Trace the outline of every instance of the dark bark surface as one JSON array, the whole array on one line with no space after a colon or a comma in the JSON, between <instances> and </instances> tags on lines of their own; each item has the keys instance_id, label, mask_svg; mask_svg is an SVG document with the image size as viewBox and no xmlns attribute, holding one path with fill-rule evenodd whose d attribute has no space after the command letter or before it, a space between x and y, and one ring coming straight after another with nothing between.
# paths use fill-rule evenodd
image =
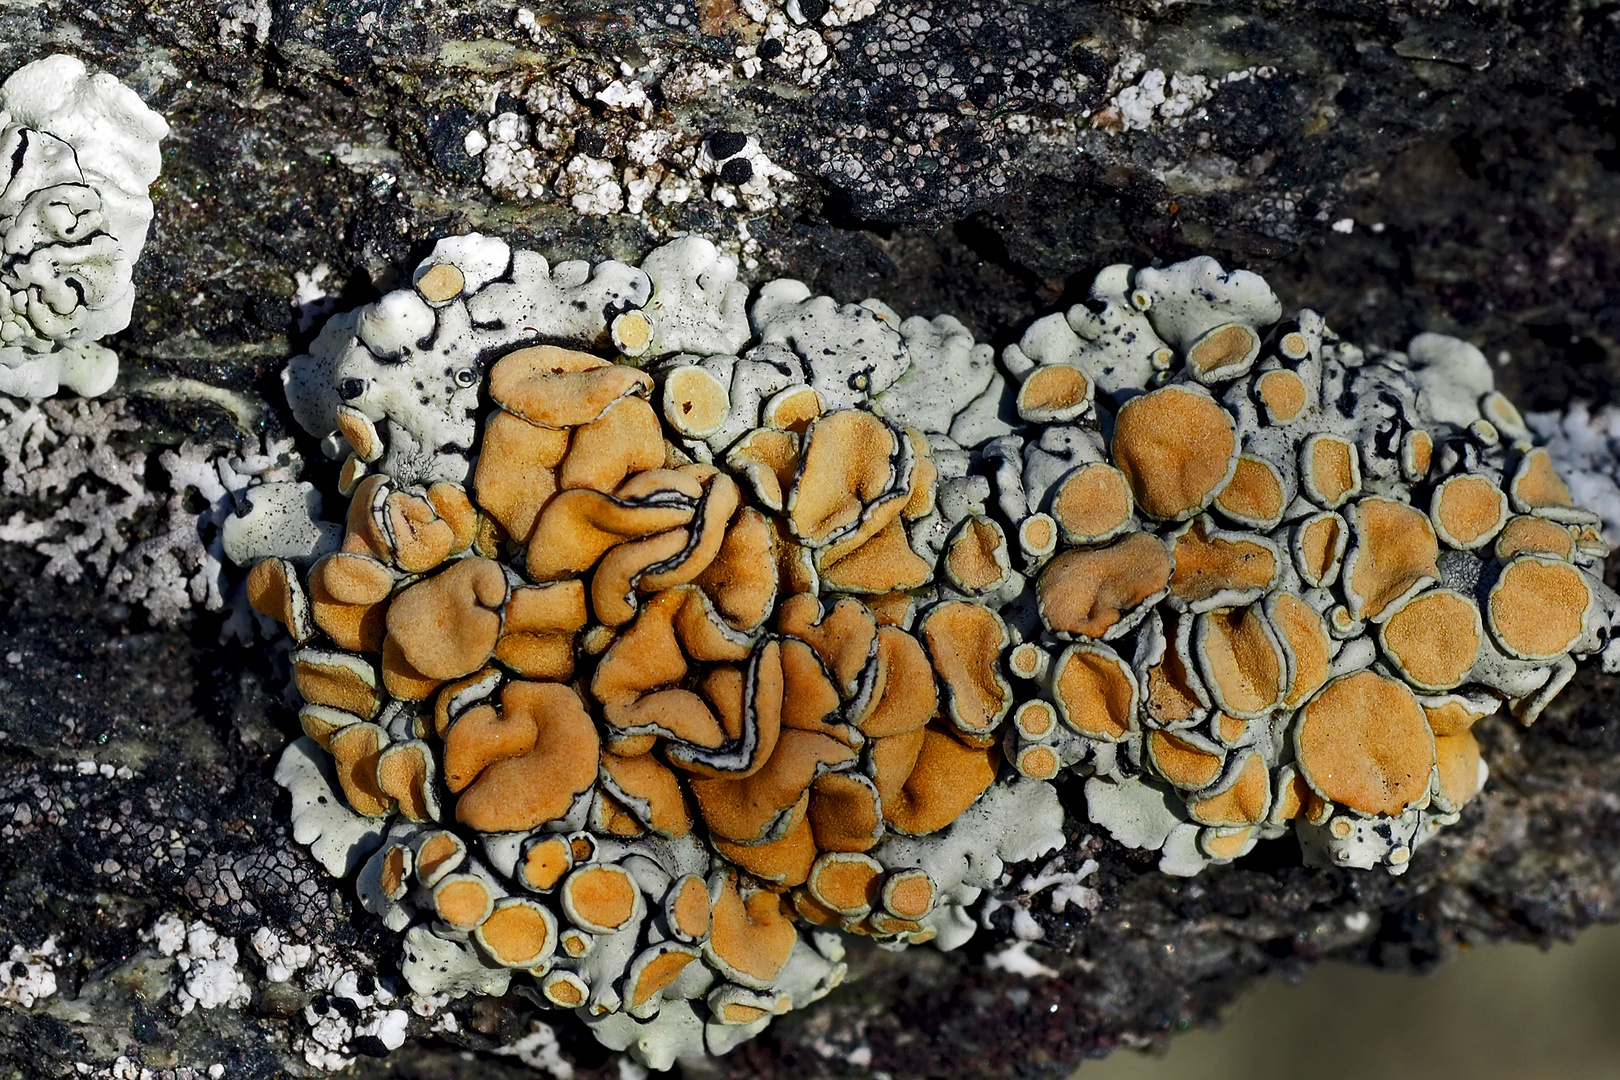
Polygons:
<instances>
[{"instance_id":1,"label":"dark bark surface","mask_svg":"<svg viewBox=\"0 0 1620 1080\"><path fill-rule=\"evenodd\" d=\"M1500 359L1503 387L1530 410L1611 400L1620 370L1620 5L1563 0L1481 3L1354 0L1261 3L881 4L870 18L825 34L834 62L812 83L741 75L683 101L652 90L652 123L696 139L713 130L743 130L797 179L775 185L775 205L744 214L700 196L647 216L581 216L555 195L513 202L485 188L464 136L498 112L525 111L524 89L537 79L573 87L582 108L556 161L584 152L612 161L629 123L593 97L627 65L730 62L760 34L733 0L541 7L531 35L504 4L477 2L449 11L386 0L270 4L261 41L252 4L0 4L0 74L53 51L68 51L125 79L172 123L133 325L117 341L142 450L230 436L218 409L141 396L154 377L178 375L262 400L267 430L289 427L275 372L311 338L293 306L297 277L321 265L339 307L372 299L440 235L483 228L562 257L637 257L675 229L733 235L741 219L758 245L750 278L795 275L846 302L876 295L905 315L951 313L999 348L1035 316L1076 301L1101 265L1208 255L1264 273L1289 306L1315 306L1351 341L1395 347L1425 328L1460 334ZM0 951L57 937L59 994L32 1011L0 1011L0 1069L18 1077L67 1076L126 1057L153 1071L222 1064L232 1079L308 1071L285 1041L307 1003L288 989L259 983L251 1006L177 1014L170 972L137 933L171 910L239 937L270 924L358 957L397 955L397 944L291 841L273 761L296 728L271 657L220 646L215 615L164 628L105 596L94 572L75 584L40 577L40 559L8 545L0 572ZM1036 902L1046 939L1031 951L1060 974L1031 980L984 968L981 941L959 953L855 951L850 984L712 1065L713 1075L1027 1076L1065 1074L1081 1059L1211 1021L1255 975L1296 973L1325 956L1425 969L1468 942L1559 939L1620 915L1620 719L1616 681L1585 671L1534 729L1481 723L1492 782L1404 877L1302 869L1291 839L1185 882L1071 821L1072 847L1099 860L1103 908L1093 916L1053 915ZM385 1060L361 1059L358 1076L518 1076L530 1067L486 1052L522 1036L533 1008L511 998L456 1003L459 1032L422 1035ZM1109 76L1132 53L1166 74L1272 69L1216 88L1181 124L1114 132ZM586 1034L562 1024L562 1052L581 1074L614 1066ZM132 780L79 770L90 760L128 767Z\"/></svg>"}]
</instances>

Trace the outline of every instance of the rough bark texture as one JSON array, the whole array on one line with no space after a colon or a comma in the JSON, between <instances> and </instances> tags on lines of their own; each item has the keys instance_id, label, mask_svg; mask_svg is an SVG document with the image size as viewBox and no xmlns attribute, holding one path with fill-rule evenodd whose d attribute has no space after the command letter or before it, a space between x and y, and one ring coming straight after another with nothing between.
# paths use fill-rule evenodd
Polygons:
<instances>
[{"instance_id":1,"label":"rough bark texture","mask_svg":"<svg viewBox=\"0 0 1620 1080\"><path fill-rule=\"evenodd\" d=\"M293 305L297 276L321 265L341 307L369 300L437 236L476 228L504 233L557 257L638 256L675 228L729 236L747 219L754 278L795 275L845 301L877 295L905 314L952 313L1000 347L1035 315L1074 301L1100 265L1208 254L1264 273L1289 305L1313 305L1352 341L1395 346L1422 328L1457 332L1502 358L1503 387L1531 410L1610 400L1620 380L1619 6L1578 0L1046 4L882 2L869 18L824 34L833 62L814 80L740 74L686 100L652 91L652 121L696 139L713 130L742 130L795 176L757 213L727 209L701 196L646 216L582 216L554 193L516 202L489 191L464 136L499 112L522 112L531 80L565 83L584 104L556 161L583 154L611 161L628 123L593 97L628 66L731 62L760 32L732 0L599 7L565 0L521 27L509 6L479 0L448 13L386 0L263 4L0 3L0 74L53 51L70 51L130 82L172 125L133 326L118 341L139 451L230 437L218 408L141 395L160 376L234 388L263 403L267 431L288 426L275 371L310 338ZM0 1068L16 1076L66 1076L125 1057L153 1071L222 1063L233 1079L310 1071L286 1038L307 1003L289 988L260 983L250 1007L177 1013L173 970L137 934L165 911L203 919L242 940L261 924L288 929L358 958L398 949L290 839L270 769L294 725L272 659L219 646L217 617L164 629L103 594L94 571L74 585L39 576L40 559L7 546L0 568L0 947L58 938L60 992L33 1010L0 1010ZM1620 915L1620 733L1614 681L1586 671L1533 730L1482 723L1492 783L1405 877L1303 870L1290 840L1186 882L1074 824L1074 844L1100 861L1104 907L1093 917L1053 916L1036 900L1046 940L1032 951L1061 974L1034 981L984 968L982 951L856 952L851 984L709 1067L714 1075L1026 1076L1066 1073L1077 1061L1211 1020L1256 974L1293 973L1328 955L1405 968L1439 964L1463 942L1556 939ZM525 1076L529 1066L483 1053L523 1035L533 1009L516 998L456 1003L460 1031L415 1038L385 1061L361 1060L360 1076ZM1275 69L1217 85L1199 114L1116 132L1119 63L1135 52L1166 74ZM580 1073L614 1066L583 1032L548 1013ZM90 760L129 767L133 780L80 772Z\"/></svg>"}]
</instances>

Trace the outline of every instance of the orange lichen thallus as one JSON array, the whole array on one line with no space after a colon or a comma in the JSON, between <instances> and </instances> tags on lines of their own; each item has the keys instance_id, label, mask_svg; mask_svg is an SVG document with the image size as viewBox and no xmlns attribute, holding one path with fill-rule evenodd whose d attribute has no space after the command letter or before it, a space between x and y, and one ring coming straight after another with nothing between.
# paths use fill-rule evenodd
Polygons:
<instances>
[{"instance_id":1,"label":"orange lichen thallus","mask_svg":"<svg viewBox=\"0 0 1620 1080\"><path fill-rule=\"evenodd\" d=\"M265 560L250 577L255 608L287 624L304 646L295 657L306 731L331 753L344 798L356 813L431 827L413 848L398 840L378 868L373 904L401 905L413 870L444 934L469 939L498 966L535 973L544 996L558 1005L650 1017L693 962L709 963L730 987L713 1004L722 1022L743 1023L777 1011L769 990L794 951L802 918L892 940L922 940L939 885L920 866L888 866L868 854L888 835L926 835L946 828L994 782L1012 690L999 671L1010 633L982 597L1011 580L1011 551L1001 526L984 514L965 520L943 563L961 597L923 608L909 594L935 575L906 530L934 510L938 472L923 434L861 410L824 410L809 387L778 393L720 467L690 460L665 440L647 375L587 354L541 345L508 353L488 374L496 411L486 418L470 491L443 481L424 491L374 473L356 482L343 547L300 574L287 559ZM725 417L724 389L697 367L668 375L661 394L676 435L701 436ZM653 882L620 858L641 844L696 840L708 848L721 875ZM1077 372L1026 388L1049 409L1088 397ZM666 937L629 951L610 945L653 919ZM417 285L445 297L461 288L441 267ZM591 966L622 964L622 985ZM488 843L508 844L492 865Z\"/></svg>"}]
</instances>

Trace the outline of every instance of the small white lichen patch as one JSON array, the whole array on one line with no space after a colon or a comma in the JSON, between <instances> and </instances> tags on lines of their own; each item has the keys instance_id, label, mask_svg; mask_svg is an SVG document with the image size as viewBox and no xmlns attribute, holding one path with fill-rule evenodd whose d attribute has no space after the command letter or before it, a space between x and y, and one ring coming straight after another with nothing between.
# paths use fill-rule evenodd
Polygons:
<instances>
[{"instance_id":1,"label":"small white lichen patch","mask_svg":"<svg viewBox=\"0 0 1620 1080\"><path fill-rule=\"evenodd\" d=\"M19 944L13 946L5 963L0 964L0 1003L30 1009L35 1003L56 993L57 983L52 962L58 951L55 937L51 936L33 950Z\"/></svg>"},{"instance_id":2,"label":"small white lichen patch","mask_svg":"<svg viewBox=\"0 0 1620 1080\"><path fill-rule=\"evenodd\" d=\"M324 950L305 987L318 993L304 1011L304 1018L310 1029L308 1036L294 1040L302 1049L306 1061L314 1067L333 1070L353 1064L356 1040L374 1040L386 1052L404 1045L411 1016L401 1005L391 983L341 965Z\"/></svg>"},{"instance_id":3,"label":"small white lichen patch","mask_svg":"<svg viewBox=\"0 0 1620 1080\"><path fill-rule=\"evenodd\" d=\"M174 956L184 945L185 941L186 924L180 916L170 913L159 917L150 928L140 934L141 939L151 942L164 957Z\"/></svg>"},{"instance_id":4,"label":"small white lichen patch","mask_svg":"<svg viewBox=\"0 0 1620 1080\"><path fill-rule=\"evenodd\" d=\"M733 77L732 68L697 60L685 60L676 63L664 77L660 84L660 89L666 101L678 103L694 100Z\"/></svg>"},{"instance_id":5,"label":"small white lichen patch","mask_svg":"<svg viewBox=\"0 0 1620 1080\"><path fill-rule=\"evenodd\" d=\"M650 115L653 106L645 88L640 81L616 79L595 94L593 98L611 110L617 110L635 114L644 119Z\"/></svg>"},{"instance_id":6,"label":"small white lichen patch","mask_svg":"<svg viewBox=\"0 0 1620 1080\"><path fill-rule=\"evenodd\" d=\"M575 1071L573 1065L561 1055L560 1044L553 1027L533 1019L527 1032L516 1041L496 1048L493 1052L498 1056L515 1057L531 1068L548 1074L558 1080L571 1080Z\"/></svg>"},{"instance_id":7,"label":"small white lichen patch","mask_svg":"<svg viewBox=\"0 0 1620 1080\"><path fill-rule=\"evenodd\" d=\"M126 1055L119 1055L109 1066L100 1067L84 1062L74 1062L75 1075L93 1080L205 1080L221 1080L226 1074L224 1064L216 1062L205 1067L188 1065L154 1069Z\"/></svg>"},{"instance_id":8,"label":"small white lichen patch","mask_svg":"<svg viewBox=\"0 0 1620 1080\"><path fill-rule=\"evenodd\" d=\"M525 33L534 44L543 44L552 40L552 36L544 26L539 22L533 10L526 7L519 7L514 16L514 26Z\"/></svg>"},{"instance_id":9,"label":"small white lichen patch","mask_svg":"<svg viewBox=\"0 0 1620 1080\"><path fill-rule=\"evenodd\" d=\"M575 211L585 216L602 216L618 212L624 207L624 192L616 177L616 171L612 162L582 154L575 156L568 161L557 181L557 194L567 198Z\"/></svg>"},{"instance_id":10,"label":"small white lichen patch","mask_svg":"<svg viewBox=\"0 0 1620 1080\"><path fill-rule=\"evenodd\" d=\"M483 181L495 194L512 199L534 199L543 196L554 167L531 142L533 131L529 120L521 114L506 112L497 116L487 125L487 134L474 130L468 133L464 147L469 155L483 157Z\"/></svg>"},{"instance_id":11,"label":"small white lichen patch","mask_svg":"<svg viewBox=\"0 0 1620 1080\"><path fill-rule=\"evenodd\" d=\"M332 311L335 305L325 287L332 270L326 262L320 262L308 272L300 271L295 272L295 289L292 305L297 313L298 327L301 332L310 330L324 317Z\"/></svg>"},{"instance_id":12,"label":"small white lichen patch","mask_svg":"<svg viewBox=\"0 0 1620 1080\"><path fill-rule=\"evenodd\" d=\"M985 962L986 968L993 971L1003 971L1026 978L1044 977L1048 978L1057 976L1059 972L1028 954L1031 942L1027 940L1014 940L999 950L986 955Z\"/></svg>"},{"instance_id":13,"label":"small white lichen patch","mask_svg":"<svg viewBox=\"0 0 1620 1080\"><path fill-rule=\"evenodd\" d=\"M683 230L666 211L696 198L742 213L756 213L778 205L783 187L796 179L750 137L742 151L728 150L723 160L710 154L712 133L697 129L671 111L705 96L722 98L743 81L767 72L772 81L812 86L836 63L828 35L877 11L873 0L837 3L812 26L794 2L747 0L737 13L761 27L758 42L737 46L733 63L655 57L639 67L627 61L613 67L573 64L561 69L476 79L472 87L486 119L463 134L463 150L480 161L482 184L501 197L521 201L552 199L585 216L634 215L658 236L678 236ZM514 25L538 44L549 36L532 10L519 8Z\"/></svg>"},{"instance_id":14,"label":"small white lichen patch","mask_svg":"<svg viewBox=\"0 0 1620 1080\"><path fill-rule=\"evenodd\" d=\"M219 41L222 46L240 45L249 40L258 45L264 45L268 40L273 21L273 11L269 0L232 0L219 20Z\"/></svg>"},{"instance_id":15,"label":"small white lichen patch","mask_svg":"<svg viewBox=\"0 0 1620 1080\"><path fill-rule=\"evenodd\" d=\"M1101 869L1096 859L1085 859L1075 871L1062 870L1063 856L1048 861L1037 873L1028 875L1019 882L1020 897L1031 902L1037 894L1050 890L1048 895L1051 911L1061 914L1071 906L1079 911L1096 912L1102 905L1102 895L1095 889L1081 884Z\"/></svg>"},{"instance_id":16,"label":"small white lichen patch","mask_svg":"<svg viewBox=\"0 0 1620 1080\"><path fill-rule=\"evenodd\" d=\"M278 983L290 981L296 973L310 965L314 955L310 946L293 942L282 937L274 929L263 925L255 930L250 939L253 949L265 964L265 976L268 981Z\"/></svg>"},{"instance_id":17,"label":"small white lichen patch","mask_svg":"<svg viewBox=\"0 0 1620 1080\"><path fill-rule=\"evenodd\" d=\"M1158 68L1142 71L1146 59L1138 53L1126 53L1116 64L1110 76L1110 88L1116 88L1102 117L1103 127L1116 127L1125 131L1146 131L1158 120L1176 125L1211 95L1209 80L1201 75L1169 74Z\"/></svg>"},{"instance_id":18,"label":"small white lichen patch","mask_svg":"<svg viewBox=\"0 0 1620 1080\"><path fill-rule=\"evenodd\" d=\"M176 994L182 1016L199 1007L209 1010L225 1006L239 1009L252 999L251 987L238 966L240 955L236 941L201 921L185 922L180 916L170 913L162 916L140 936L154 945L162 956L174 958L182 979Z\"/></svg>"},{"instance_id":19,"label":"small white lichen patch","mask_svg":"<svg viewBox=\"0 0 1620 1080\"><path fill-rule=\"evenodd\" d=\"M817 84L833 64L832 53L823 35L813 27L793 25L784 11L768 9L765 4L745 4L742 9L765 27L759 43L738 46L735 54L746 77L753 79L768 70L770 77L809 86ZM781 48L767 60L759 55L759 45L770 41Z\"/></svg>"},{"instance_id":20,"label":"small white lichen patch","mask_svg":"<svg viewBox=\"0 0 1620 1080\"><path fill-rule=\"evenodd\" d=\"M979 926L986 929L994 928L996 914L1005 908L1011 913L1011 929L1015 939L1025 942L1037 941L1044 937L1044 930L1032 913L1038 895L1049 890L1050 911L1061 914L1072 906L1078 913L1096 912L1102 905L1102 897L1097 891L1080 883L1101 869L1095 860L1087 859L1074 871L1063 871L1064 855L1060 854L1045 863L1038 872L1028 874L1018 881L1015 892L1005 887L1011 884L1010 874L998 879L998 890L985 898L978 915Z\"/></svg>"},{"instance_id":21,"label":"small white lichen patch","mask_svg":"<svg viewBox=\"0 0 1620 1080\"><path fill-rule=\"evenodd\" d=\"M1093 124L1104 130L1127 131L1146 131L1157 125L1178 129L1188 121L1202 119L1207 113L1202 107L1223 83L1239 82L1251 78L1271 78L1276 72L1270 67L1253 67L1228 73L1225 77L1171 72L1156 68L1144 70L1145 58L1137 53L1125 53L1110 72L1109 84L1112 94L1107 104L1095 114Z\"/></svg>"},{"instance_id":22,"label":"small white lichen patch","mask_svg":"<svg viewBox=\"0 0 1620 1080\"><path fill-rule=\"evenodd\" d=\"M267 982L291 982L308 995L308 1003L299 1018L291 1022L290 1048L313 1068L334 1072L352 1065L357 1054L379 1055L400 1048L408 1038L413 1017L432 1018L447 1004L448 998L412 995L402 996L396 979L378 977L360 965L370 966L363 957L343 955L323 943L307 945L294 942L288 934L266 926L255 929L250 942L264 964ZM451 1032L458 1030L453 1014L441 1015L433 1030Z\"/></svg>"}]
</instances>

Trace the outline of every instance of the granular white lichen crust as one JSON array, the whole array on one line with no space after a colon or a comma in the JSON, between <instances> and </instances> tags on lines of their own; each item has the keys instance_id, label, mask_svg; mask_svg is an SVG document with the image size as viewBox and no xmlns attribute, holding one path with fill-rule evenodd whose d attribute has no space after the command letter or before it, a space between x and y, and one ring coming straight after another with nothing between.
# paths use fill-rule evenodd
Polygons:
<instances>
[{"instance_id":1,"label":"granular white lichen crust","mask_svg":"<svg viewBox=\"0 0 1620 1080\"><path fill-rule=\"evenodd\" d=\"M1471 345L1423 334L1403 353L1363 354L1306 310L1288 318L1262 278L1205 260L1100 273L1090 303L1039 320L998 359L952 317L903 319L879 300L843 305L793 280L742 286L734 259L689 236L630 264L558 263L474 234L441 241L404 288L332 320L284 379L297 420L341 460L342 534L294 489L261 497L227 541L256 608L288 629L304 731L276 772L294 796L294 834L407 944L400 970L418 994L517 993L579 1014L602 1042L652 1067L730 1048L844 978L842 934L954 949L985 924L971 909L1018 864L1063 846L1059 774L1085 776L1083 812L1127 846L1157 850L1166 873L1194 874L1293 828L1309 860L1395 872L1480 789L1487 773L1470 726L1503 705L1530 724L1586 655L1620 666L1610 640L1620 601L1592 572L1608 550ZM1024 885L1091 911L1101 899L1050 863Z\"/></svg>"}]
</instances>

